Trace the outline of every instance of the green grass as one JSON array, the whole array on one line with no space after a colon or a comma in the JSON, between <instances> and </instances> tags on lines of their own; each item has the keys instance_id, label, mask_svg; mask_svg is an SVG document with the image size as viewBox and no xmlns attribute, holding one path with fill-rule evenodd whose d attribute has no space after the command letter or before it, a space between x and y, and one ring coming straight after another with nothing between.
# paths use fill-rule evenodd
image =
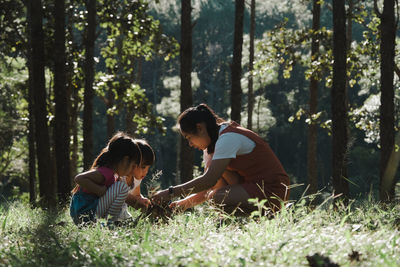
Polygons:
<instances>
[{"instance_id":1,"label":"green grass","mask_svg":"<svg viewBox=\"0 0 400 267\"><path fill-rule=\"evenodd\" d=\"M375 203L352 204L334 209L330 207L325 209L319 208L312 210L300 204L278 214L272 219L256 216L252 218L236 218L221 213L207 205L198 206L194 211L176 215L166 223L153 223L146 218L138 220L135 227L118 227L110 229L99 224L84 228L78 228L71 221L67 208L57 213L30 208L19 201L0 205L0 266L172 266L309 266L307 256L317 261L317 253L331 262L344 266L400 266L400 207L395 205L383 207ZM134 212L134 216L138 216L139 212Z\"/></svg>"}]
</instances>

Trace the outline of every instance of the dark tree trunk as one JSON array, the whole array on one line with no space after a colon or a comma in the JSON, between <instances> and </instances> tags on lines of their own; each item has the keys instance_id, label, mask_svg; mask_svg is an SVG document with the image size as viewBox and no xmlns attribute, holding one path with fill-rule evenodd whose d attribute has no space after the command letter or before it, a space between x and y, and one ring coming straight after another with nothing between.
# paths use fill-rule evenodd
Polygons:
<instances>
[{"instance_id":1,"label":"dark tree trunk","mask_svg":"<svg viewBox=\"0 0 400 267\"><path fill-rule=\"evenodd\" d=\"M318 190L318 175L317 152L317 134L318 134L316 122L313 119L313 115L317 113L318 93L318 79L313 71L310 81L310 89L309 110L309 114L311 121L308 127L308 141L307 168L309 189L309 193L312 194L316 193ZM320 28L320 9L321 9L319 0L313 0L313 16L312 27L313 33L311 48L311 62L318 61L319 55L319 39L317 35L316 35Z\"/></svg>"},{"instance_id":2,"label":"dark tree trunk","mask_svg":"<svg viewBox=\"0 0 400 267\"><path fill-rule=\"evenodd\" d=\"M394 181L386 181L384 178L385 171L388 166L388 162L394 145L394 138L395 134L394 127L394 88L393 84L394 76L394 66L395 44L396 29L395 16L395 0L384 0L383 14L380 16L381 20L380 28L381 38L380 50L381 60L381 68L380 66L381 76L380 80L381 84L381 95L380 118L380 139L381 149L380 172L381 181L380 182L380 199L385 201L394 199L394 192L395 185Z\"/></svg>"},{"instance_id":3,"label":"dark tree trunk","mask_svg":"<svg viewBox=\"0 0 400 267\"><path fill-rule=\"evenodd\" d=\"M55 207L56 203L56 199L54 189L54 179L52 176L52 166L50 158L50 153L49 132L47 122L46 91L45 86L45 78L44 71L45 67L44 52L44 35L42 27L42 21L43 17L42 4L41 0L33 0L29 2L31 14L30 19L31 47L32 81L34 100L35 137L36 137L39 181L39 188L42 206L47 207Z\"/></svg>"},{"instance_id":4,"label":"dark tree trunk","mask_svg":"<svg viewBox=\"0 0 400 267\"><path fill-rule=\"evenodd\" d=\"M31 32L29 24L27 28L28 34L28 45L27 62L29 75L28 82L28 109L29 113L28 134L28 139L29 161L29 200L31 205L35 207L36 201L36 157L35 138L34 105L33 78L32 65L31 56L32 58L31 47ZM28 2L27 7L28 10L27 15L27 20L30 24L31 19L31 12L30 10L31 6Z\"/></svg>"},{"instance_id":5,"label":"dark tree trunk","mask_svg":"<svg viewBox=\"0 0 400 267\"><path fill-rule=\"evenodd\" d=\"M181 85L180 108L182 112L193 105L191 81L192 61L192 34L191 11L191 0L182 0L181 13L181 44L180 57L181 63L180 67ZM182 183L191 180L193 177L193 162L194 154L193 150L184 139L181 135L180 137L180 149L178 165L179 176Z\"/></svg>"},{"instance_id":6,"label":"dark tree trunk","mask_svg":"<svg viewBox=\"0 0 400 267\"><path fill-rule=\"evenodd\" d=\"M331 92L332 127L332 171L333 187L336 194L342 194L343 197L347 198L349 193L349 187L347 179L347 162L346 157L348 138L347 134L348 132L347 127L346 84L346 25L345 0L333 0L333 54L334 58L333 69L333 84Z\"/></svg>"},{"instance_id":7,"label":"dark tree trunk","mask_svg":"<svg viewBox=\"0 0 400 267\"><path fill-rule=\"evenodd\" d=\"M71 110L70 126L71 130L72 138L71 152L71 156L70 167L71 177L75 177L77 173L78 157L78 148L79 144L78 137L78 117L79 103L79 99L77 90L74 90L72 94L73 103Z\"/></svg>"},{"instance_id":8,"label":"dark tree trunk","mask_svg":"<svg viewBox=\"0 0 400 267\"><path fill-rule=\"evenodd\" d=\"M83 123L83 135L84 139L83 144L83 155L84 169L88 169L91 165L93 160L93 102L94 91L93 89L94 75L94 49L95 45L96 15L96 0L86 0L87 16L87 24L85 40L85 50L86 54L84 67L85 79L84 100Z\"/></svg>"},{"instance_id":9,"label":"dark tree trunk","mask_svg":"<svg viewBox=\"0 0 400 267\"><path fill-rule=\"evenodd\" d=\"M59 201L63 204L67 203L71 191L70 162L70 148L69 119L69 114L68 110L69 104L69 97L67 94L66 77L65 31L65 0L59 0L55 2L55 56L54 79L55 109L55 124L54 133L55 153L57 172L57 192L59 197Z\"/></svg>"},{"instance_id":10,"label":"dark tree trunk","mask_svg":"<svg viewBox=\"0 0 400 267\"><path fill-rule=\"evenodd\" d=\"M248 91L248 120L247 118L248 123L247 128L251 130L253 126L252 125L253 114L254 104L253 81L253 73L254 51L254 47L255 25L255 0L251 0L251 5L250 10L251 8L250 17L250 46L249 53L250 51L249 60L249 70Z\"/></svg>"},{"instance_id":11,"label":"dark tree trunk","mask_svg":"<svg viewBox=\"0 0 400 267\"><path fill-rule=\"evenodd\" d=\"M231 67L231 78L232 82L231 93L231 119L239 124L241 120L242 95L241 82L242 68L241 64L242 56L243 32L244 3L244 0L235 0L235 28L234 32L233 55L233 59Z\"/></svg>"}]
</instances>

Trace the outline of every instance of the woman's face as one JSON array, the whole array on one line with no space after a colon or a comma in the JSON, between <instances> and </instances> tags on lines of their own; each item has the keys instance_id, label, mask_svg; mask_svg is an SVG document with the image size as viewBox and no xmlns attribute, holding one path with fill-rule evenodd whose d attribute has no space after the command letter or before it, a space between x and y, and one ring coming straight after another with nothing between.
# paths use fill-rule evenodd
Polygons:
<instances>
[{"instance_id":1,"label":"woman's face","mask_svg":"<svg viewBox=\"0 0 400 267\"><path fill-rule=\"evenodd\" d=\"M188 142L190 146L200 150L205 150L209 146L211 142L211 138L209 136L207 130L206 125L203 121L202 123L198 123L196 126L197 130L196 134L187 133L182 131L181 133Z\"/></svg>"}]
</instances>

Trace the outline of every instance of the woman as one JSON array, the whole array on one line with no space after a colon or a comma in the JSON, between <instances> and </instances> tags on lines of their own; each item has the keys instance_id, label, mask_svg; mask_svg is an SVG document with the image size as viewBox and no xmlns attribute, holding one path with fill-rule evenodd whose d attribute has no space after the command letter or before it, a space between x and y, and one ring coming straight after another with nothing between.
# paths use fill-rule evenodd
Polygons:
<instances>
[{"instance_id":1,"label":"woman","mask_svg":"<svg viewBox=\"0 0 400 267\"><path fill-rule=\"evenodd\" d=\"M287 200L289 195L289 178L279 161L267 143L255 133L238 125L234 122L225 122L220 118L205 104L201 104L196 107L192 107L184 111L178 118L178 125L181 133L188 141L191 146L203 151L205 166L204 174L188 182L157 192L153 197L153 202L166 202L174 197L190 195L184 199L173 202L169 206L184 210L210 199L223 206L226 211L231 211L239 207L246 212L253 211L256 207L247 200L254 198L267 199L266 206L273 211L279 210L282 202Z\"/></svg>"}]
</instances>

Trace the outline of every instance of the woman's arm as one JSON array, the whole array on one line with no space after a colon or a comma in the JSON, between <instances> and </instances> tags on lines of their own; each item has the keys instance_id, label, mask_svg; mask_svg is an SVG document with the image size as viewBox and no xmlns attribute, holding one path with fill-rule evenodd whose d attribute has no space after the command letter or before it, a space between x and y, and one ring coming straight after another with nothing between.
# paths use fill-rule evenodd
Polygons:
<instances>
[{"instance_id":1,"label":"woman's arm","mask_svg":"<svg viewBox=\"0 0 400 267\"><path fill-rule=\"evenodd\" d=\"M173 196L187 195L191 193L195 193L210 189L215 185L224 172L229 163L231 159L218 159L216 160L212 160L210 166L204 174L190 181L180 185L174 186L174 191Z\"/></svg>"},{"instance_id":2,"label":"woman's arm","mask_svg":"<svg viewBox=\"0 0 400 267\"><path fill-rule=\"evenodd\" d=\"M88 191L95 194L100 197L100 196L104 195L107 189L107 188L104 184L105 179L104 177L99 171L95 170L90 170L83 173L77 175L74 179L77 184Z\"/></svg>"},{"instance_id":3,"label":"woman's arm","mask_svg":"<svg viewBox=\"0 0 400 267\"><path fill-rule=\"evenodd\" d=\"M178 185L173 187L173 191L171 195L168 190L163 190L158 192L153 196L153 200L157 202L164 202L174 197L196 193L212 188L216 184L218 180L222 175L229 163L231 159L222 159L212 160L210 166L204 174L186 183Z\"/></svg>"},{"instance_id":4,"label":"woman's arm","mask_svg":"<svg viewBox=\"0 0 400 267\"><path fill-rule=\"evenodd\" d=\"M218 189L227 185L224 179L219 179L216 185L210 190L205 190L203 191L189 196L184 199L173 202L170 205L171 208L177 208L184 211L185 210L189 208L191 208L204 202L209 199L210 192L211 194Z\"/></svg>"}]
</instances>

